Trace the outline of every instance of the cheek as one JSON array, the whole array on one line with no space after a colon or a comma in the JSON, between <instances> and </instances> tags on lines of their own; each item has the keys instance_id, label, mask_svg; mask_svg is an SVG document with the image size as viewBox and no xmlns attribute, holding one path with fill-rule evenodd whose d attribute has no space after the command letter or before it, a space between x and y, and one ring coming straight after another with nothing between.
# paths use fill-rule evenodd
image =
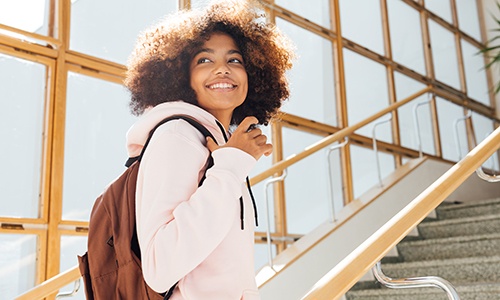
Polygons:
<instances>
[{"instance_id":1,"label":"cheek","mask_svg":"<svg viewBox=\"0 0 500 300\"><path fill-rule=\"evenodd\" d=\"M195 74L191 73L190 72L189 79L189 84L192 89L195 89L195 82L196 82L195 78Z\"/></svg>"},{"instance_id":2,"label":"cheek","mask_svg":"<svg viewBox=\"0 0 500 300\"><path fill-rule=\"evenodd\" d=\"M242 75L242 82L244 83L245 89L245 94L249 93L248 92L249 83L248 80L248 76L246 72L243 74Z\"/></svg>"},{"instance_id":3,"label":"cheek","mask_svg":"<svg viewBox=\"0 0 500 300\"><path fill-rule=\"evenodd\" d=\"M202 85L202 79L201 81L202 74L203 73L195 69L196 70L191 70L189 76L189 83L192 89L197 90L201 89L200 88L200 85Z\"/></svg>"},{"instance_id":4,"label":"cheek","mask_svg":"<svg viewBox=\"0 0 500 300\"><path fill-rule=\"evenodd\" d=\"M245 84L245 95L248 96L249 84L248 80L248 76L246 76L245 76L245 82L244 80ZM246 75L246 73L244 74Z\"/></svg>"}]
</instances>

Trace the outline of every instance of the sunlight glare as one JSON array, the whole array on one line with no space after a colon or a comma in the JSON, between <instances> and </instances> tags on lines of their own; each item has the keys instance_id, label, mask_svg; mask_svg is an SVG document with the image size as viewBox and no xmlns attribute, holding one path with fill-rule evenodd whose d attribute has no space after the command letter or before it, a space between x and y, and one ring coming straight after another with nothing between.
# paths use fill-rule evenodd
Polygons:
<instances>
[{"instance_id":1,"label":"sunlight glare","mask_svg":"<svg viewBox=\"0 0 500 300\"><path fill-rule=\"evenodd\" d=\"M30 32L35 32L43 27L45 15L45 7L46 1L36 0L18 0L14 1L10 0L0 0L0 24L3 24Z\"/></svg>"}]
</instances>

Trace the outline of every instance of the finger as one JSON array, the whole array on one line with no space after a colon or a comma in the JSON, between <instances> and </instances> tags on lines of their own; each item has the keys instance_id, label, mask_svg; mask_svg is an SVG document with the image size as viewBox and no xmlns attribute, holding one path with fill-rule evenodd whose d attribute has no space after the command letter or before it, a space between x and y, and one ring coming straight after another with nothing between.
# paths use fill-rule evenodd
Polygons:
<instances>
[{"instance_id":1,"label":"finger","mask_svg":"<svg viewBox=\"0 0 500 300\"><path fill-rule=\"evenodd\" d=\"M251 125L256 124L258 124L258 120L256 117L252 116L248 116L241 122L235 131L247 132Z\"/></svg>"},{"instance_id":2,"label":"finger","mask_svg":"<svg viewBox=\"0 0 500 300\"><path fill-rule=\"evenodd\" d=\"M264 135L260 135L254 138L254 139L257 144L257 145L261 146L259 145L265 145L267 141L267 137Z\"/></svg>"},{"instance_id":3,"label":"finger","mask_svg":"<svg viewBox=\"0 0 500 300\"><path fill-rule=\"evenodd\" d=\"M216 150L220 148L211 137L208 137L206 138L207 142L207 148L208 148L210 152L214 152Z\"/></svg>"},{"instance_id":4,"label":"finger","mask_svg":"<svg viewBox=\"0 0 500 300\"><path fill-rule=\"evenodd\" d=\"M265 156L268 156L272 154L273 150L273 146L270 144L266 144L265 147L266 147L264 153Z\"/></svg>"},{"instance_id":5,"label":"finger","mask_svg":"<svg viewBox=\"0 0 500 300\"><path fill-rule=\"evenodd\" d=\"M262 130L258 128L256 128L248 132L249 136L252 138L258 138L259 136L263 136L262 134Z\"/></svg>"}]
</instances>

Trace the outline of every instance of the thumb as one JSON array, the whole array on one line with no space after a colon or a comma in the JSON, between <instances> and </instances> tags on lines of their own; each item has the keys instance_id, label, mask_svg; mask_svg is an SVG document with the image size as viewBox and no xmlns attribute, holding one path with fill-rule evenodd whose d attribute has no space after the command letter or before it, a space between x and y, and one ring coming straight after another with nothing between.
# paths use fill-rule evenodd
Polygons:
<instances>
[{"instance_id":1,"label":"thumb","mask_svg":"<svg viewBox=\"0 0 500 300\"><path fill-rule=\"evenodd\" d=\"M207 148L208 148L210 152L212 152L220 148L216 143L211 137L208 137L206 138L207 142Z\"/></svg>"}]
</instances>

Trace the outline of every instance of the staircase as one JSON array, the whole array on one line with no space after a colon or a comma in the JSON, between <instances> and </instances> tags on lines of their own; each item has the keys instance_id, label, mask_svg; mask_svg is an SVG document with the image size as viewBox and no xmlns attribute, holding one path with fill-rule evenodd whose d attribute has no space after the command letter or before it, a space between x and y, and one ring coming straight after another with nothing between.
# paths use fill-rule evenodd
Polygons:
<instances>
[{"instance_id":1,"label":"staircase","mask_svg":"<svg viewBox=\"0 0 500 300\"><path fill-rule=\"evenodd\" d=\"M387 257L382 260L382 270L387 277L396 278L426 276L438 276L450 281L457 290L461 300L485 300L500 299L500 198L478 201L471 203L459 203L445 202L436 209L436 218L428 218L418 226L419 237L408 237L399 243L397 247L399 257ZM357 283L346 295L346 300L431 300L448 299L446 293L439 288L388 289L382 286L376 281Z\"/></svg>"}]
</instances>

